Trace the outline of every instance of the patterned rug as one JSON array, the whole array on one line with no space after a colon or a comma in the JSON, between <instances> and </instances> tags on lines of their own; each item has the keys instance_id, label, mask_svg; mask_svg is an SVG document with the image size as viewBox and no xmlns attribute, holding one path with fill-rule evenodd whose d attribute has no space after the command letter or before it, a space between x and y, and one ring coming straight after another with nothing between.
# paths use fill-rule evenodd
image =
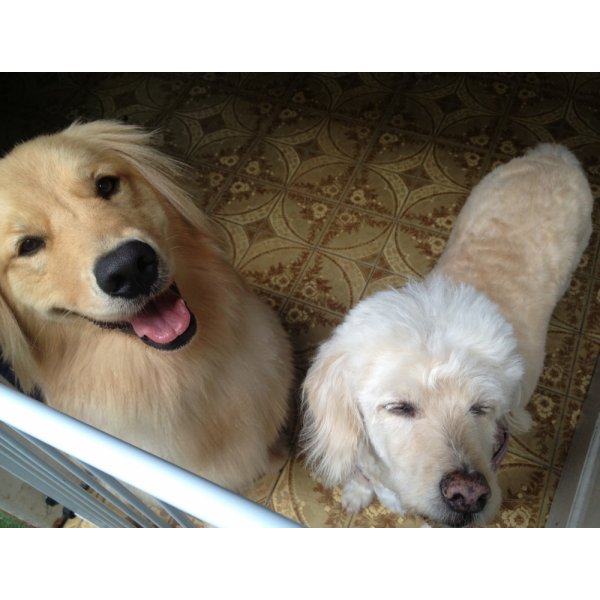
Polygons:
<instances>
[{"instance_id":1,"label":"patterned rug","mask_svg":"<svg viewBox=\"0 0 600 600\"><path fill-rule=\"evenodd\" d=\"M257 293L277 311L294 344L299 380L318 343L327 337L351 306L374 292L426 274L442 251L456 216L473 185L490 170L543 140L565 143L579 157L589 177L596 198L600 193L600 76L589 74L225 74L84 74L2 75L3 90L12 90L1 99L4 131L0 135L0 150L8 150L16 140L61 127L76 118L115 118L161 130L164 149L194 166L197 201L221 229L230 259ZM567 293L552 317L544 371L529 408L536 424L530 434L514 438L499 474L505 500L493 527L540 527L545 523L600 347L600 277L597 269L599 212L594 210L594 235ZM339 490L328 490L309 476L295 450L280 474L261 480L249 496L310 527L410 527L423 525L418 517L397 517L375 503L354 517L341 510Z\"/></svg>"}]
</instances>

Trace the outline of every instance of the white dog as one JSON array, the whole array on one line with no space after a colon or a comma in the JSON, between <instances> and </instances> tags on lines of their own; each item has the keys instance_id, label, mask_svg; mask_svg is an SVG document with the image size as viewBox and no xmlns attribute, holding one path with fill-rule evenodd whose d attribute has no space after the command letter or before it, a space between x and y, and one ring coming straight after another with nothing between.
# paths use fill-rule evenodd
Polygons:
<instances>
[{"instance_id":1,"label":"white dog","mask_svg":"<svg viewBox=\"0 0 600 600\"><path fill-rule=\"evenodd\" d=\"M508 431L527 431L532 421L525 409L542 370L547 326L555 305L566 290L591 233L592 194L577 159L563 147L545 144L493 171L472 192L460 214L441 259L425 280L400 289L380 292L358 304L319 351L302 388L305 417L303 441L309 467L329 486L343 485L342 503L348 511L357 511L368 505L376 494L387 507L398 513L413 512L452 526L486 522L496 514L502 500L495 472L508 446Z\"/></svg>"}]
</instances>

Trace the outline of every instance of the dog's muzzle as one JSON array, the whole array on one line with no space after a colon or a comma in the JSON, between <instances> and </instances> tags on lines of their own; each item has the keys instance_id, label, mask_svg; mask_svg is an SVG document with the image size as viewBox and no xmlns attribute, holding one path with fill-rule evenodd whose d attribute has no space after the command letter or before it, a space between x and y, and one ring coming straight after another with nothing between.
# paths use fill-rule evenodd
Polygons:
<instances>
[{"instance_id":1,"label":"dog's muzzle","mask_svg":"<svg viewBox=\"0 0 600 600\"><path fill-rule=\"evenodd\" d=\"M136 240L131 240L123 243L113 250L99 258L94 268L94 276L99 287L103 292L112 297L145 302L141 310L119 322L93 322L101 327L135 333L144 343L162 350L175 350L188 343L194 335L197 327L195 318L188 308L175 283L160 292L160 283L160 260L153 248L146 243Z\"/></svg>"}]
</instances>

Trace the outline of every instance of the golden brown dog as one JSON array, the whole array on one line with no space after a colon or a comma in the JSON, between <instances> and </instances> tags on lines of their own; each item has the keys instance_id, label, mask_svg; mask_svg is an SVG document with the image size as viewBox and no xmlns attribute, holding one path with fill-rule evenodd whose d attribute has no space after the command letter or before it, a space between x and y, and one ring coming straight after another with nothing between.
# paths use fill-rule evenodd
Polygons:
<instances>
[{"instance_id":1,"label":"golden brown dog","mask_svg":"<svg viewBox=\"0 0 600 600\"><path fill-rule=\"evenodd\" d=\"M17 146L0 161L0 346L26 392L38 386L51 406L229 488L239 490L267 470L288 413L288 396L291 383L291 354L287 338L272 312L258 301L225 260L206 218L176 181L178 173L175 163L150 146L150 135L135 127L106 120L74 125L57 134L43 136Z\"/></svg>"}]
</instances>

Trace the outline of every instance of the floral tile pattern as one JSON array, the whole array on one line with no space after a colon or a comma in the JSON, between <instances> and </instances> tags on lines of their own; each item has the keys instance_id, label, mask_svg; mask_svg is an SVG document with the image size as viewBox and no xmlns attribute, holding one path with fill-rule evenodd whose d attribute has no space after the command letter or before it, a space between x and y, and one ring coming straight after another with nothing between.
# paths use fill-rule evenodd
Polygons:
<instances>
[{"instance_id":1,"label":"floral tile pattern","mask_svg":"<svg viewBox=\"0 0 600 600\"><path fill-rule=\"evenodd\" d=\"M212 217L228 257L259 296L277 312L294 345L299 382L318 346L362 297L425 275L443 250L456 217L470 190L488 171L541 141L562 142L576 153L587 172L595 197L600 196L600 74L524 73L398 73L324 74L83 73L78 74L2 74L4 94L0 101L4 125L0 132L0 151L7 151L18 140L65 126L74 119L115 118L157 129L162 148L191 165L189 185L200 207ZM567 293L554 312L548 338L544 370L530 406L535 425L530 433L513 438L499 475L505 501L492 527L541 527L545 523L600 350L600 274L598 270L600 210L594 210L594 234ZM393 515L377 502L353 516L341 509L339 489L327 490L308 473L294 443L290 457L280 473L263 478L248 494L251 498L310 527L420 527L428 524L418 517Z\"/></svg>"}]
</instances>

